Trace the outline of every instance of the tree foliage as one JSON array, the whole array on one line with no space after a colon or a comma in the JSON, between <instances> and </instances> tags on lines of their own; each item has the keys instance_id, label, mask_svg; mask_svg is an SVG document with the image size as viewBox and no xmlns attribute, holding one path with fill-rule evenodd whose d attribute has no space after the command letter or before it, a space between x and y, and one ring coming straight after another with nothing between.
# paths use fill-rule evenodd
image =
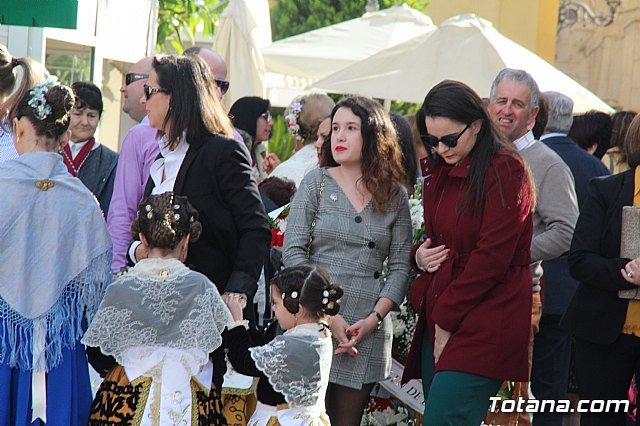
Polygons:
<instances>
[{"instance_id":1,"label":"tree foliage","mask_svg":"<svg viewBox=\"0 0 640 426\"><path fill-rule=\"evenodd\" d=\"M189 45L193 45L197 27L203 23L203 36L213 36L218 20L218 16L226 5L227 1L211 0L159 0L158 7L156 50L163 52L170 52L172 48L178 53L182 53L186 36L189 41Z\"/></svg>"},{"instance_id":2,"label":"tree foliage","mask_svg":"<svg viewBox=\"0 0 640 426\"><path fill-rule=\"evenodd\" d=\"M274 41L355 18L362 16L365 12L365 6L368 0L277 0L271 11L272 36ZM404 3L420 11L424 12L431 0L405 0ZM395 0L379 0L380 9L384 9L404 2Z\"/></svg>"}]
</instances>

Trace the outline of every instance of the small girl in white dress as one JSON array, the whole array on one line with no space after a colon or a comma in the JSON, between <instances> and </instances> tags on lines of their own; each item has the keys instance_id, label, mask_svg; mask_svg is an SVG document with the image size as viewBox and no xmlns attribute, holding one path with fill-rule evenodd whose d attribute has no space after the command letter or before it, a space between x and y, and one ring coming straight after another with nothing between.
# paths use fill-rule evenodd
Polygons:
<instances>
[{"instance_id":1,"label":"small girl in white dress","mask_svg":"<svg viewBox=\"0 0 640 426\"><path fill-rule=\"evenodd\" d=\"M324 319L329 315L335 315L339 310L339 300L343 293L342 289L331 284L329 275L319 267L307 265L300 265L283 270L270 281L274 315L285 332L262 346L257 346L264 338L248 328L248 323L243 319L240 298L231 295L226 301L236 324L225 332L225 345L228 357L235 370L242 374L260 378L257 387L258 404L255 412L249 421L248 426L280 425L284 426L331 425L325 410L325 397L331 366L333 349L330 330Z\"/></svg>"},{"instance_id":2,"label":"small girl in white dress","mask_svg":"<svg viewBox=\"0 0 640 426\"><path fill-rule=\"evenodd\" d=\"M215 285L202 274L191 270L182 263L186 259L188 244L198 239L202 229L198 220L198 213L184 197L168 192L148 197L140 206L137 217L132 225L132 233L139 236L149 255L109 286L99 309L82 340L85 345L98 348L103 356L111 356L115 363L99 370L107 374L92 403L89 425L224 425L219 393L221 377L225 369L222 352L222 330L233 322L230 313L219 294ZM219 355L220 362L213 365L209 358L211 353Z\"/></svg>"}]
</instances>

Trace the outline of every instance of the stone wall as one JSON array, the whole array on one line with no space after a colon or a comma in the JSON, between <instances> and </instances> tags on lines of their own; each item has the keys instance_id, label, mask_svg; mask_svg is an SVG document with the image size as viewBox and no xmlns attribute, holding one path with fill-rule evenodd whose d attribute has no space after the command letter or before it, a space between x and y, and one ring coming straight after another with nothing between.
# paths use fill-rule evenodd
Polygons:
<instances>
[{"instance_id":1,"label":"stone wall","mask_svg":"<svg viewBox=\"0 0 640 426\"><path fill-rule=\"evenodd\" d=\"M563 28L562 17L559 23L556 44L556 57L555 66L589 89L612 106L619 109L632 109L640 112L640 37L640 0L622 0L614 21L610 25L600 26L582 12L577 13L578 20L572 25ZM570 0L560 0L560 8L571 3L580 3L588 5L593 13L600 16L605 23L611 14L607 3L602 0L583 0L579 2ZM571 16L563 21L572 22Z\"/></svg>"}]
</instances>

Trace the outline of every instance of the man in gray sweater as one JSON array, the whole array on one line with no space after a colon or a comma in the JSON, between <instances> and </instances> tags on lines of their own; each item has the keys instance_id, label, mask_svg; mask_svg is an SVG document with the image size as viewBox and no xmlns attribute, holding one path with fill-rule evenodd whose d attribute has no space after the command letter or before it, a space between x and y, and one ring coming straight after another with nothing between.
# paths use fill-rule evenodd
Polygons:
<instances>
[{"instance_id":1,"label":"man in gray sweater","mask_svg":"<svg viewBox=\"0 0 640 426\"><path fill-rule=\"evenodd\" d=\"M533 279L532 316L532 335L530 345L530 361L533 344L533 335L537 333L541 312L541 300L540 296L542 273L541 262L557 258L569 250L574 228L578 215L578 207L573 177L566 163L552 150L535 139L531 131L538 111L539 90L536 82L526 71L507 69L501 70L492 84L488 108L490 114L499 128L525 160L531 171L536 190L537 202L533 218L534 222L534 229L531 247L532 263L531 267ZM519 384L520 396L526 397L528 384ZM534 425L540 424L534 414ZM520 419L519 425L525 421L529 419Z\"/></svg>"}]
</instances>

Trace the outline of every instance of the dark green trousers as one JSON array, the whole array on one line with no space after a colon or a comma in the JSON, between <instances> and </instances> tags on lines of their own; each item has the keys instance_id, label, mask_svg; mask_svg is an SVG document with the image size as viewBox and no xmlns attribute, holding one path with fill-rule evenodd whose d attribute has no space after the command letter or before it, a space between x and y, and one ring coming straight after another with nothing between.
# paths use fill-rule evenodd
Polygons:
<instances>
[{"instance_id":1,"label":"dark green trousers","mask_svg":"<svg viewBox=\"0 0 640 426\"><path fill-rule=\"evenodd\" d=\"M422 379L425 402L424 426L479 426L485 417L490 404L489 398L496 395L503 381L472 374L454 371L442 371L434 374L433 350L428 330L426 330L423 341L422 352Z\"/></svg>"}]
</instances>

